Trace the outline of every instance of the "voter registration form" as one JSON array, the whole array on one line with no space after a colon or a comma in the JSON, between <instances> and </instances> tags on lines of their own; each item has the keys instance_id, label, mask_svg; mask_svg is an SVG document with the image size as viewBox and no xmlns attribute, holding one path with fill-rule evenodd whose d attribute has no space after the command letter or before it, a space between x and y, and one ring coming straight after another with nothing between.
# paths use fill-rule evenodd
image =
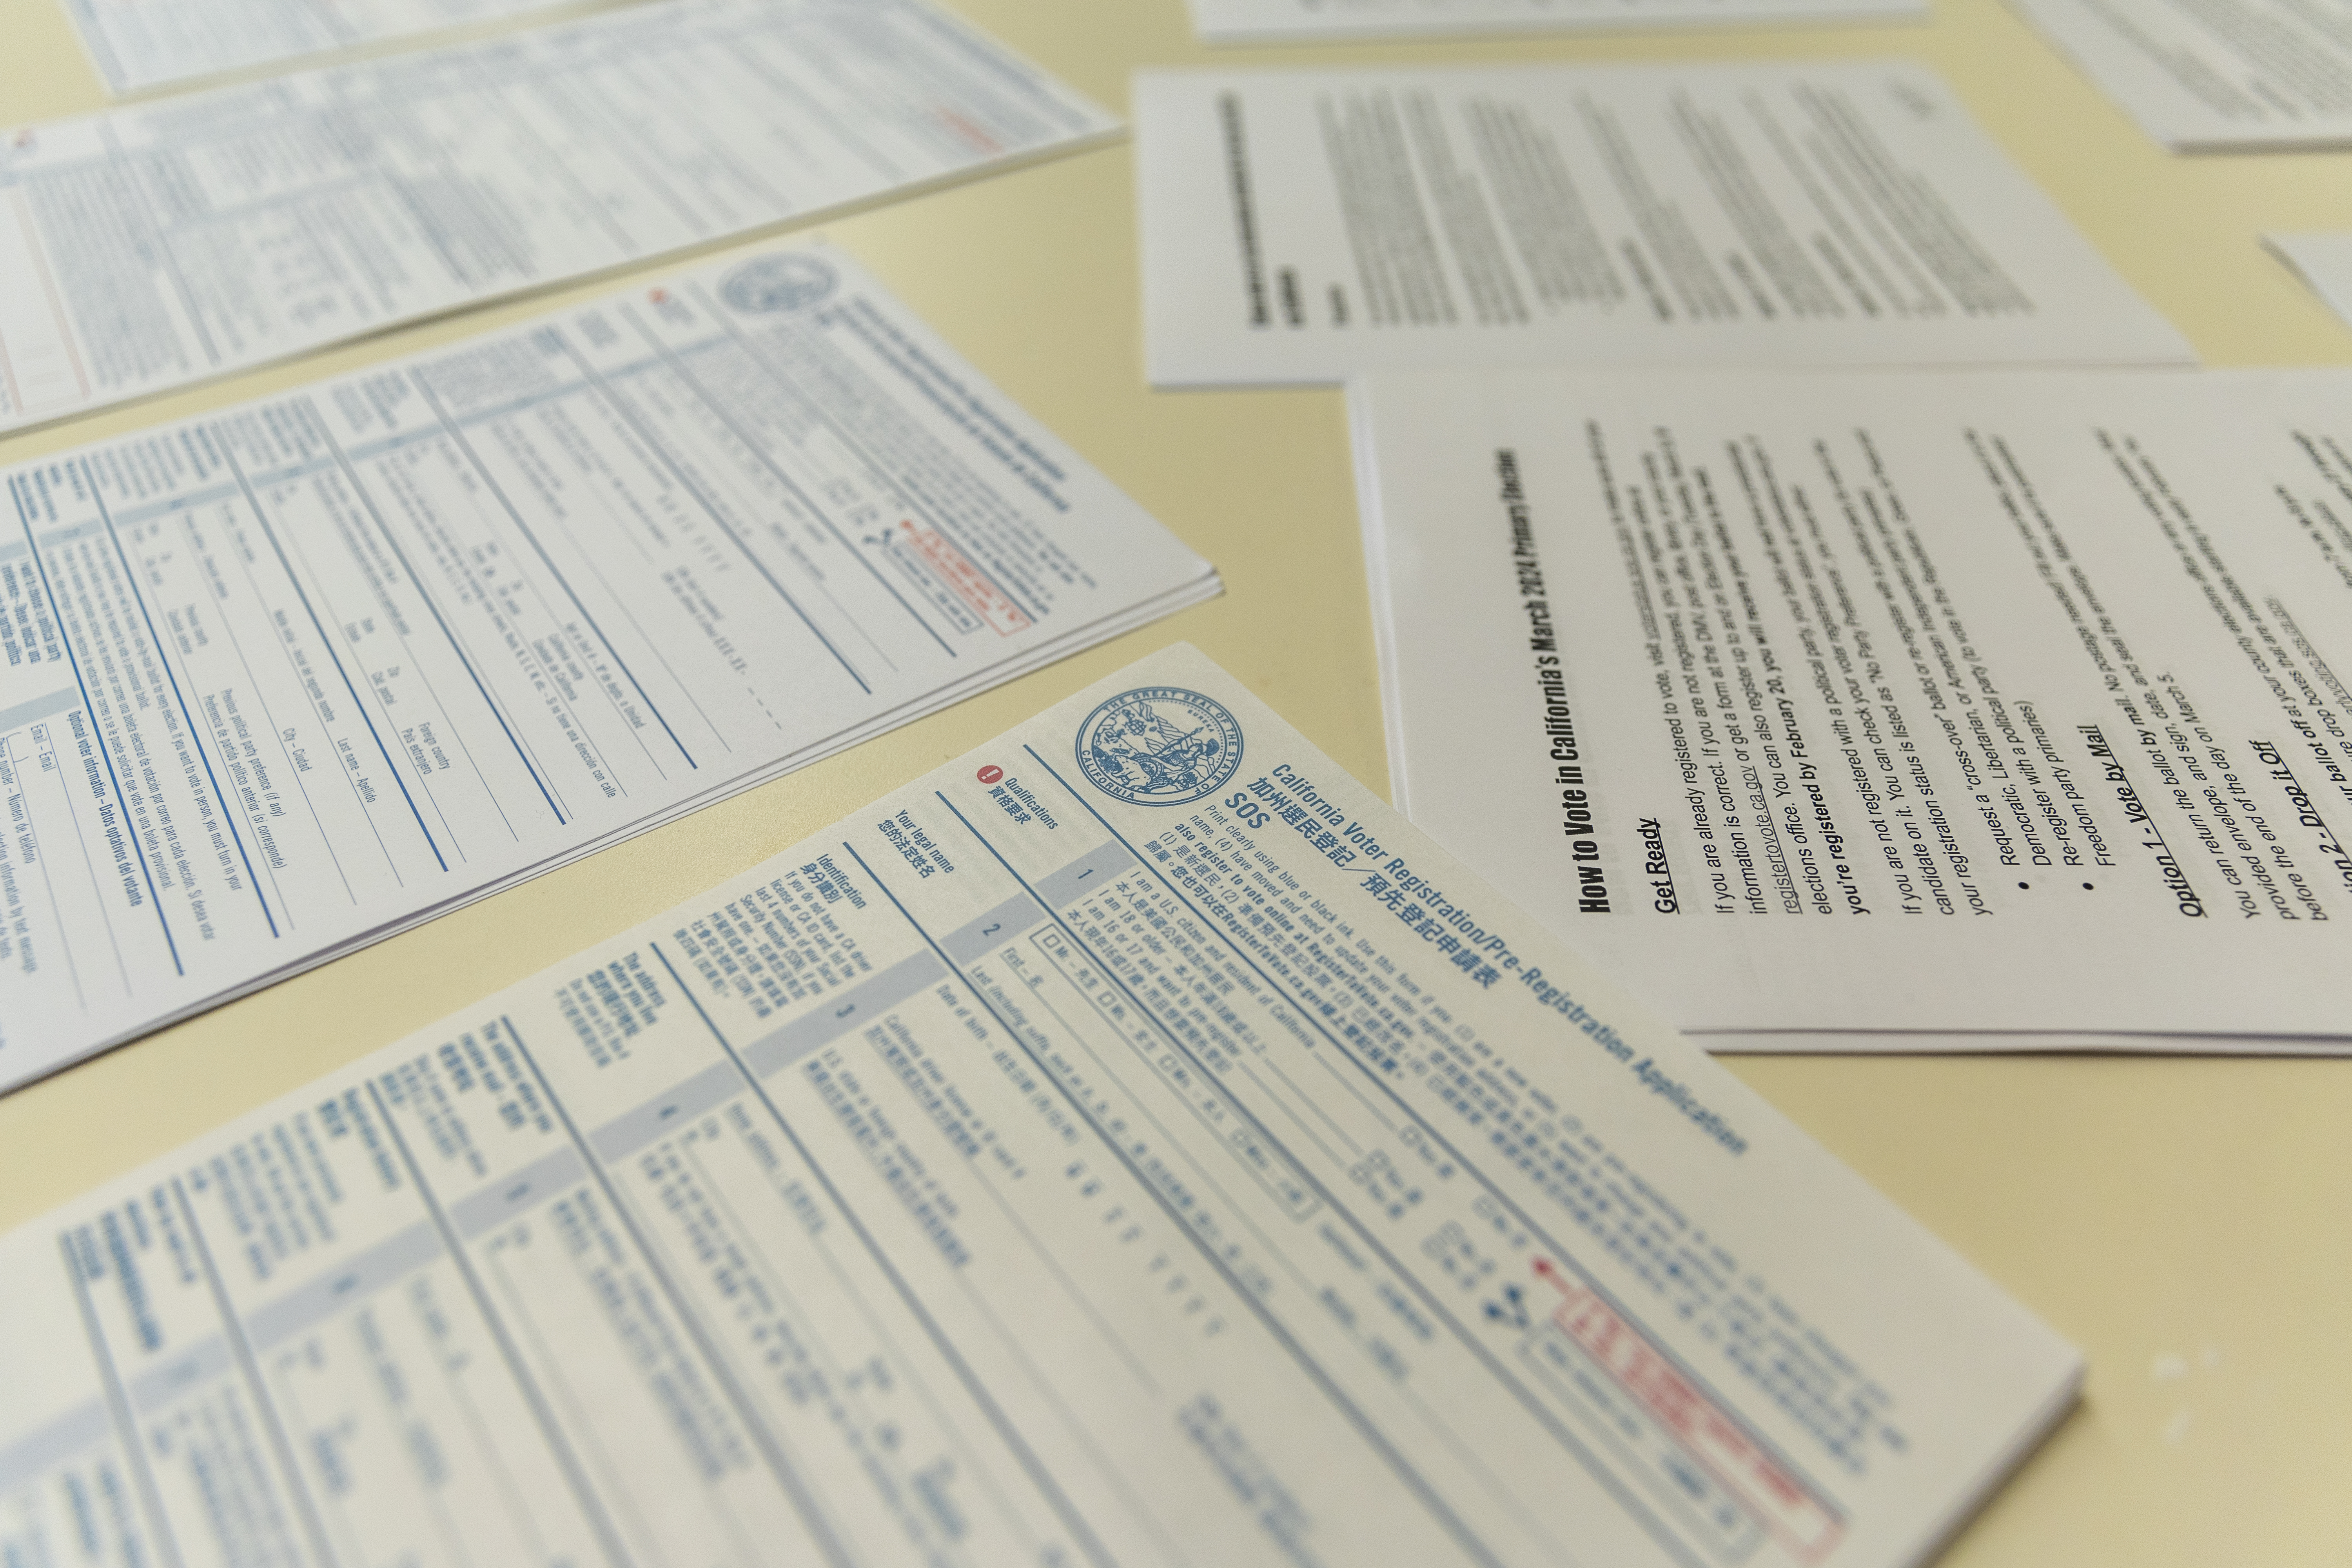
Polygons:
<instances>
[{"instance_id":1,"label":"voter registration form","mask_svg":"<svg viewBox=\"0 0 2352 1568\"><path fill-rule=\"evenodd\" d=\"M1883 20L1924 20L1929 13L1925 0L1190 0L1199 34L1207 42L1239 44L1378 37L1439 37L1475 34L1610 31L1698 26L1737 27L1794 23L1844 25Z\"/></svg>"},{"instance_id":2,"label":"voter registration form","mask_svg":"<svg viewBox=\"0 0 2352 1568\"><path fill-rule=\"evenodd\" d=\"M2192 353L1983 134L1936 76L1907 63L1141 72L1135 97L1149 374L1156 385L1332 382L1371 369L1520 363L1843 364L2189 362Z\"/></svg>"},{"instance_id":3,"label":"voter registration form","mask_svg":"<svg viewBox=\"0 0 2352 1568\"><path fill-rule=\"evenodd\" d=\"M1179 647L1127 670L692 902L463 1011L0 1240L0 1557L110 1564L1129 1564L1889 1565L1919 1562L2068 1403L2080 1363L2045 1327L1366 792L1204 658Z\"/></svg>"},{"instance_id":4,"label":"voter registration form","mask_svg":"<svg viewBox=\"0 0 2352 1568\"><path fill-rule=\"evenodd\" d=\"M1352 392L1395 788L1410 816L1715 1048L2010 1049L2030 1047L2345 1051L2352 1043L2344 990L2352 945L2352 377L2339 371L1828 375L1528 374L1367 377Z\"/></svg>"},{"instance_id":5,"label":"voter registration form","mask_svg":"<svg viewBox=\"0 0 2352 1568\"><path fill-rule=\"evenodd\" d=\"M368 44L571 5L578 9L578 0L63 0L86 50L110 90L118 95Z\"/></svg>"},{"instance_id":6,"label":"voter registration form","mask_svg":"<svg viewBox=\"0 0 2352 1568\"><path fill-rule=\"evenodd\" d=\"M741 258L298 394L5 470L0 515L0 1084L11 1085L731 792L1218 590L1212 569L998 393L836 250L800 247Z\"/></svg>"},{"instance_id":7,"label":"voter registration form","mask_svg":"<svg viewBox=\"0 0 2352 1568\"><path fill-rule=\"evenodd\" d=\"M1117 121L981 35L918 0L668 0L481 44L394 57L0 133L0 431L34 425L481 301L1044 154L1109 133Z\"/></svg>"}]
</instances>

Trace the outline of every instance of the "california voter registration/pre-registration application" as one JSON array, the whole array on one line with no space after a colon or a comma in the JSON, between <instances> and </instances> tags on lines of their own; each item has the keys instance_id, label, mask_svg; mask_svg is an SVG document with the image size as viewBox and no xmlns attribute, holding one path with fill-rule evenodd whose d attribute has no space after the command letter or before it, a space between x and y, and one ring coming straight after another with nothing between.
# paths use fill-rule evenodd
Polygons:
<instances>
[{"instance_id":1,"label":"california voter registration/pre-registration application","mask_svg":"<svg viewBox=\"0 0 2352 1568\"><path fill-rule=\"evenodd\" d=\"M0 1089L320 961L1217 591L1213 571L983 379L839 250L795 247L726 259L301 392L0 471Z\"/></svg>"},{"instance_id":2,"label":"california voter registration/pre-registration application","mask_svg":"<svg viewBox=\"0 0 2352 1568\"><path fill-rule=\"evenodd\" d=\"M1420 835L1198 653L1178 647L1129 669L687 906L472 1007L0 1240L0 1561L131 1563L1198 1564L1885 1564L1917 1561L2070 1400L2081 1363L2048 1330Z\"/></svg>"}]
</instances>

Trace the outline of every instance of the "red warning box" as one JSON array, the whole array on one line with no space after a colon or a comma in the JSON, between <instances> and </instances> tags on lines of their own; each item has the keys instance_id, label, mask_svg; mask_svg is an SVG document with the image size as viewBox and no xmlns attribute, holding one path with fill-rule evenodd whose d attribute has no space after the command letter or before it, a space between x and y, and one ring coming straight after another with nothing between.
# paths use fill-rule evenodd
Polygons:
<instances>
[{"instance_id":1,"label":"red warning box","mask_svg":"<svg viewBox=\"0 0 2352 1568\"><path fill-rule=\"evenodd\" d=\"M1686 1377L1635 1327L1590 1288L1570 1282L1546 1262L1538 1261L1536 1268L1565 1299L1552 1320L1727 1493L1803 1562L1819 1562L1843 1534L1843 1519L1705 1392Z\"/></svg>"},{"instance_id":2,"label":"red warning box","mask_svg":"<svg viewBox=\"0 0 2352 1568\"><path fill-rule=\"evenodd\" d=\"M954 542L934 529L902 520L903 542L929 566L935 574L986 624L1002 635L1008 636L1027 629L1034 624L1032 618L981 571Z\"/></svg>"}]
</instances>

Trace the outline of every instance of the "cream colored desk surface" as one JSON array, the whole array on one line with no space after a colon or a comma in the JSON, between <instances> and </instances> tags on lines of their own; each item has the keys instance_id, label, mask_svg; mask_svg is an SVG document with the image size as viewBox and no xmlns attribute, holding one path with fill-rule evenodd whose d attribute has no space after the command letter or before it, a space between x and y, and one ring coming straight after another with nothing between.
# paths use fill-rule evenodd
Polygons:
<instances>
[{"instance_id":1,"label":"cream colored desk surface","mask_svg":"<svg viewBox=\"0 0 2352 1568\"><path fill-rule=\"evenodd\" d=\"M1017 398L1223 570L1227 596L562 870L0 1100L0 1229L698 891L1167 640L1195 641L1370 784L1386 777L1341 399L1335 391L1151 395L1142 383L1131 153L1121 144L824 225ZM2352 1061L2065 1058L1733 1059L1732 1068L2088 1352L2086 1400L1950 1550L1949 1565L2129 1563L2135 1568L2352 1563ZM2352 339L2256 241L2264 229L2352 229L2352 155L2168 157L1995 0L1937 0L1929 26L1217 52L1230 64L1905 55L1940 69L1990 132L2212 364L2352 363ZM950 0L958 8L1104 103L1123 110L1133 67L1205 61L1178 0ZM0 443L0 466L341 371L547 308L542 296ZM105 101L56 0L0 0L0 124L81 113Z\"/></svg>"}]
</instances>

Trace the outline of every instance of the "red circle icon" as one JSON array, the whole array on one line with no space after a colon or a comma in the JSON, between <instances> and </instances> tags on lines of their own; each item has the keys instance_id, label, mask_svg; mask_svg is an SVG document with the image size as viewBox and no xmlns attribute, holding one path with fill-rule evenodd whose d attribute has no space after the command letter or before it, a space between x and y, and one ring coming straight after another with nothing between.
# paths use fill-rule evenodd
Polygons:
<instances>
[{"instance_id":1,"label":"red circle icon","mask_svg":"<svg viewBox=\"0 0 2352 1568\"><path fill-rule=\"evenodd\" d=\"M1002 780L1004 775L1002 769L992 764L983 766L978 770L977 776L981 783L992 785Z\"/></svg>"}]
</instances>

